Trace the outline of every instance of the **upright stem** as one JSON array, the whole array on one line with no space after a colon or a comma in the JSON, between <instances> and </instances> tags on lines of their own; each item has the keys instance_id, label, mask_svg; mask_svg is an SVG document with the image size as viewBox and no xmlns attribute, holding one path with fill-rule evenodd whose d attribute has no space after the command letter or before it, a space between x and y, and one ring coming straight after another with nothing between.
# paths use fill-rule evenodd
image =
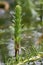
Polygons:
<instances>
[{"instance_id":1,"label":"upright stem","mask_svg":"<svg viewBox=\"0 0 43 65\"><path fill-rule=\"evenodd\" d=\"M21 6L17 5L15 9L15 19L14 17L15 24L14 29L15 27L15 33L14 31L15 35L14 33L15 41L15 56L17 61L18 59L19 53L19 49L21 38L20 33L21 35Z\"/></svg>"}]
</instances>

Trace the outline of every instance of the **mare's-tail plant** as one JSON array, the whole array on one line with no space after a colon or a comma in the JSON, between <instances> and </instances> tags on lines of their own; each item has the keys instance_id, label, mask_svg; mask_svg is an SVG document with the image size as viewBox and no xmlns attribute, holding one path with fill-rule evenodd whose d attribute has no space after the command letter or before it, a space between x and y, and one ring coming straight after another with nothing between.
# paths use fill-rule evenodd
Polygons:
<instances>
[{"instance_id":1,"label":"mare's-tail plant","mask_svg":"<svg viewBox=\"0 0 43 65\"><path fill-rule=\"evenodd\" d=\"M15 23L14 27L15 31L14 32L15 44L15 54L16 60L20 58L18 57L19 55L19 49L21 38L20 34L21 36L21 13L22 9L21 11L21 6L17 5L15 8L15 12L14 16L15 18L14 19Z\"/></svg>"}]
</instances>

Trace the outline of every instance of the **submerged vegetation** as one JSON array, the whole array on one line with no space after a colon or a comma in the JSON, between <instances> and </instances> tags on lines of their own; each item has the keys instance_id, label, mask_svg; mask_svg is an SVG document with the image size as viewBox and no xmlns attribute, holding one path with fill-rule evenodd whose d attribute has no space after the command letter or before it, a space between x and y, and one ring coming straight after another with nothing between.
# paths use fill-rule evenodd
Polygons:
<instances>
[{"instance_id":1,"label":"submerged vegetation","mask_svg":"<svg viewBox=\"0 0 43 65\"><path fill-rule=\"evenodd\" d=\"M1 1L0 8L0 13L1 11L0 16L0 61L4 63L6 65L35 65L36 62L36 65L37 65L37 62L41 62L41 64L39 65L43 65L42 63L43 61L43 0L31 0L33 1L29 0L14 0L16 1L11 0L11 2L9 1L8 0L9 4L10 6L11 4L11 8L6 11L4 11L5 9L5 7L2 7L2 5L5 6ZM3 16L5 13L6 15L3 17Z\"/></svg>"}]
</instances>

